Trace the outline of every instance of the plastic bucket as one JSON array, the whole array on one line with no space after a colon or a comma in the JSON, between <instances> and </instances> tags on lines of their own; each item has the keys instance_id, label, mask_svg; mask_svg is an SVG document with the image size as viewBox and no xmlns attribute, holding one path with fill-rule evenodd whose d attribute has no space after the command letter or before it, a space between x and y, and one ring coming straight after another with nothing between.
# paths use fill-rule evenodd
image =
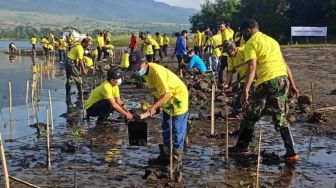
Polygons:
<instances>
[{"instance_id":1,"label":"plastic bucket","mask_svg":"<svg viewBox=\"0 0 336 188\"><path fill-rule=\"evenodd\" d=\"M129 122L128 123L128 130L129 144L135 146L143 146L147 145L147 123L143 121L131 121Z\"/></svg>"}]
</instances>

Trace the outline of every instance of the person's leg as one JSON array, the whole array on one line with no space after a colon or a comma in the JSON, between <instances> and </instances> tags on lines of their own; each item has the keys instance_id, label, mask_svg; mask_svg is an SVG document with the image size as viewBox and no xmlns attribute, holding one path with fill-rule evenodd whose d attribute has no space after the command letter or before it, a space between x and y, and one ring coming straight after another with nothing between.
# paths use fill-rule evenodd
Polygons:
<instances>
[{"instance_id":1,"label":"person's leg","mask_svg":"<svg viewBox=\"0 0 336 188\"><path fill-rule=\"evenodd\" d=\"M223 81L224 71L227 65L227 56L221 56L220 61L220 63L218 73L218 85L222 85L223 83Z\"/></svg>"},{"instance_id":2,"label":"person's leg","mask_svg":"<svg viewBox=\"0 0 336 188\"><path fill-rule=\"evenodd\" d=\"M109 99L105 99L98 101L91 106L91 107L87 109L87 116L98 117L96 116L103 117L109 117L110 113L113 111L113 107L112 107L110 102Z\"/></svg>"},{"instance_id":3,"label":"person's leg","mask_svg":"<svg viewBox=\"0 0 336 188\"><path fill-rule=\"evenodd\" d=\"M97 61L100 61L101 59L102 54L102 50L101 47L98 46L97 48L98 54Z\"/></svg>"},{"instance_id":4,"label":"person's leg","mask_svg":"<svg viewBox=\"0 0 336 188\"><path fill-rule=\"evenodd\" d=\"M231 148L231 152L244 152L248 150L248 148L249 144L253 137L254 128L256 121L257 123L264 113L266 108L266 97L264 88L260 87L259 87L255 90L251 91L251 100L249 106L247 107L246 114L245 114L243 119L240 124L240 127L238 139L236 144L235 147Z\"/></svg>"},{"instance_id":5,"label":"person's leg","mask_svg":"<svg viewBox=\"0 0 336 188\"><path fill-rule=\"evenodd\" d=\"M67 60L66 64L65 62L66 78L65 88L66 90L66 96L68 97L70 96L71 86L72 79L71 75L72 69L71 71L71 66L69 60Z\"/></svg>"},{"instance_id":6,"label":"person's leg","mask_svg":"<svg viewBox=\"0 0 336 188\"><path fill-rule=\"evenodd\" d=\"M168 45L163 45L163 52L166 58L168 56L167 51Z\"/></svg>"},{"instance_id":7,"label":"person's leg","mask_svg":"<svg viewBox=\"0 0 336 188\"><path fill-rule=\"evenodd\" d=\"M269 87L269 105L271 108L273 113L272 117L275 127L276 130L279 131L283 140L285 149L286 149L286 153L284 156L285 158L297 156L296 149L295 151L294 141L291 133L290 126L290 125L286 118L286 112L287 108L286 103L288 90L289 86L289 82L286 77L278 77L267 82ZM299 158L295 159L296 160Z\"/></svg>"},{"instance_id":8,"label":"person's leg","mask_svg":"<svg viewBox=\"0 0 336 188\"><path fill-rule=\"evenodd\" d=\"M174 149L183 150L186 135L187 123L188 117L188 113L184 113L184 114L173 116L173 144L174 142L173 147Z\"/></svg>"},{"instance_id":9,"label":"person's leg","mask_svg":"<svg viewBox=\"0 0 336 188\"><path fill-rule=\"evenodd\" d=\"M59 62L62 62L63 55L62 54L62 50L58 50Z\"/></svg>"},{"instance_id":10,"label":"person's leg","mask_svg":"<svg viewBox=\"0 0 336 188\"><path fill-rule=\"evenodd\" d=\"M153 54L148 54L150 55L146 55L146 60L149 62L153 62Z\"/></svg>"},{"instance_id":11,"label":"person's leg","mask_svg":"<svg viewBox=\"0 0 336 188\"><path fill-rule=\"evenodd\" d=\"M183 68L182 67L183 56L181 55L176 55L178 62L178 67L177 72L181 71L179 70Z\"/></svg>"},{"instance_id":12,"label":"person's leg","mask_svg":"<svg viewBox=\"0 0 336 188\"><path fill-rule=\"evenodd\" d=\"M163 46L161 44L159 51L160 60L164 59L163 58Z\"/></svg>"}]
</instances>

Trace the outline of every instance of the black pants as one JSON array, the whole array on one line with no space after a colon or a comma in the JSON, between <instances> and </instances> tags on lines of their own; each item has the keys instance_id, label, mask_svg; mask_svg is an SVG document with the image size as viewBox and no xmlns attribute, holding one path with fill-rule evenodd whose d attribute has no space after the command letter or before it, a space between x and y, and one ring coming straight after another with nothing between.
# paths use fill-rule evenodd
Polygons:
<instances>
[{"instance_id":1,"label":"black pants","mask_svg":"<svg viewBox=\"0 0 336 188\"><path fill-rule=\"evenodd\" d=\"M227 66L227 56L221 56L220 58L220 62L218 74L218 84L221 85L224 83L223 80L224 71Z\"/></svg>"},{"instance_id":2,"label":"black pants","mask_svg":"<svg viewBox=\"0 0 336 188\"><path fill-rule=\"evenodd\" d=\"M164 46L163 44L162 51L166 58L168 55L168 46L166 43Z\"/></svg>"},{"instance_id":3,"label":"black pants","mask_svg":"<svg viewBox=\"0 0 336 188\"><path fill-rule=\"evenodd\" d=\"M100 61L102 57L102 55L104 55L103 58L106 58L107 56L107 52L105 47L99 47L98 45L97 49L98 53L97 61Z\"/></svg>"},{"instance_id":4,"label":"black pants","mask_svg":"<svg viewBox=\"0 0 336 188\"><path fill-rule=\"evenodd\" d=\"M195 54L201 57L202 57L201 54L201 47L199 46L194 46L194 48Z\"/></svg>"},{"instance_id":5,"label":"black pants","mask_svg":"<svg viewBox=\"0 0 336 188\"><path fill-rule=\"evenodd\" d=\"M159 51L159 55L161 60L163 59L163 46L161 44Z\"/></svg>"},{"instance_id":6,"label":"black pants","mask_svg":"<svg viewBox=\"0 0 336 188\"><path fill-rule=\"evenodd\" d=\"M146 60L149 62L153 62L153 54L148 54L150 55L146 55Z\"/></svg>"},{"instance_id":7,"label":"black pants","mask_svg":"<svg viewBox=\"0 0 336 188\"><path fill-rule=\"evenodd\" d=\"M87 116L98 117L96 116L101 116L108 117L113 110L113 108L111 104L109 99L104 99L99 101L98 101L91 106L91 107L86 110L87 112Z\"/></svg>"},{"instance_id":8,"label":"black pants","mask_svg":"<svg viewBox=\"0 0 336 188\"><path fill-rule=\"evenodd\" d=\"M183 55L176 55L178 62L178 70L176 71L180 71L180 68L181 70L183 66L182 65L183 59Z\"/></svg>"}]
</instances>

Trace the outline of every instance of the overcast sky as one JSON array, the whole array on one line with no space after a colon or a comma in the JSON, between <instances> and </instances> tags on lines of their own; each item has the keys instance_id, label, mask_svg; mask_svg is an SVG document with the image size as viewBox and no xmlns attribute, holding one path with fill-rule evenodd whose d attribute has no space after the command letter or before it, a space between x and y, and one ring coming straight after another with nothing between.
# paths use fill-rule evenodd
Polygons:
<instances>
[{"instance_id":1,"label":"overcast sky","mask_svg":"<svg viewBox=\"0 0 336 188\"><path fill-rule=\"evenodd\" d=\"M207 0L156 0L154 1L164 2L171 5L178 6L186 8L189 8L200 9L200 4L204 3ZM215 0L211 0L212 2Z\"/></svg>"}]
</instances>

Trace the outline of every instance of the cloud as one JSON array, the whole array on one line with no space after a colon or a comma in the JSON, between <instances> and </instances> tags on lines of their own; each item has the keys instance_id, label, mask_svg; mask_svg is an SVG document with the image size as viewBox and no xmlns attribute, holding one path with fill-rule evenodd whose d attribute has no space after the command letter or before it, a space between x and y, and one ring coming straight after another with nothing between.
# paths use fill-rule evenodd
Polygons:
<instances>
[{"instance_id":1,"label":"cloud","mask_svg":"<svg viewBox=\"0 0 336 188\"><path fill-rule=\"evenodd\" d=\"M164 2L170 5L177 6L181 7L188 8L200 9L200 5L206 1L207 0L157 0L155 1ZM214 0L210 0L212 1Z\"/></svg>"}]
</instances>

